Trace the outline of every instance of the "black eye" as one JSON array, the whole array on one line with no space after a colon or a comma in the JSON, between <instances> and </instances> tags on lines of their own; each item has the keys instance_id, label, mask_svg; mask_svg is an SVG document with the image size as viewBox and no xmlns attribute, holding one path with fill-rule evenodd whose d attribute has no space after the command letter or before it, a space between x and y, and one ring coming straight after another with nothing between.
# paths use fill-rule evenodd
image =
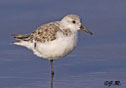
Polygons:
<instances>
[{"instance_id":1,"label":"black eye","mask_svg":"<svg viewBox=\"0 0 126 88\"><path fill-rule=\"evenodd\" d=\"M75 23L77 22L73 20L72 23L76 24Z\"/></svg>"}]
</instances>

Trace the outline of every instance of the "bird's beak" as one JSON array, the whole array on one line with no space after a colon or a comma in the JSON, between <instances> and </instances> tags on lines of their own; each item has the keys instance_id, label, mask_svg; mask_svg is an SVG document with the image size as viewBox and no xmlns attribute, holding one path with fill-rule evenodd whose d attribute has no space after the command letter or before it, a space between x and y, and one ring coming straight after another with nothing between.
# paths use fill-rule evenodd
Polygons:
<instances>
[{"instance_id":1,"label":"bird's beak","mask_svg":"<svg viewBox=\"0 0 126 88\"><path fill-rule=\"evenodd\" d=\"M87 29L87 28L81 25L80 28L81 29L90 34L91 35L92 35L94 34Z\"/></svg>"}]
</instances>

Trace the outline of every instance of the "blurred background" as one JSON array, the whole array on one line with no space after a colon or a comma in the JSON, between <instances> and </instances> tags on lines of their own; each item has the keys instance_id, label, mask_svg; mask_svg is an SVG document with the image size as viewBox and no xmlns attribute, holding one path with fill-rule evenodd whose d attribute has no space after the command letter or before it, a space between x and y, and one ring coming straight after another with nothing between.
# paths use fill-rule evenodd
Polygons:
<instances>
[{"instance_id":1,"label":"blurred background","mask_svg":"<svg viewBox=\"0 0 126 88\"><path fill-rule=\"evenodd\" d=\"M126 0L0 0L0 58L0 88L50 88L50 65L48 60L42 59L35 56L33 54L31 51L23 47L11 45L11 41L12 42L16 40L11 37L11 34L22 34L29 33L41 25L53 21L60 20L66 15L71 14L75 14L79 15L82 19L83 25L84 25L95 34L91 36L82 31L79 32L78 45L76 49L69 55L61 59L55 60L54 63L55 76L54 79L54 88L105 88L104 81L114 81L118 80L121 82L121 86L111 86L111 88L115 87L122 88L126 88L126 29Z\"/></svg>"}]
</instances>

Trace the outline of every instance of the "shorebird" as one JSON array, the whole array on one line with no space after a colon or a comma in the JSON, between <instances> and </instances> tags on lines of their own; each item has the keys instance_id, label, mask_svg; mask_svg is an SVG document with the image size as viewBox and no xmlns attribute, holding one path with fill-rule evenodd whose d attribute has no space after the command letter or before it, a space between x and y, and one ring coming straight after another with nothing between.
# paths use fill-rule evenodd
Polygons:
<instances>
[{"instance_id":1,"label":"shorebird","mask_svg":"<svg viewBox=\"0 0 126 88\"><path fill-rule=\"evenodd\" d=\"M51 65L51 74L54 75L53 66L53 61L54 59L58 59L67 55L76 47L77 43L77 39L78 35L77 35L79 30L83 30L88 33L92 35L93 33L89 31L86 27L82 26L82 24L79 16L74 14L71 14L66 16L59 21L52 22L45 24L44 24L36 29L36 30L31 33L22 35L23 34L13 34L12 36L18 40L15 42L13 42L13 44L21 46L26 47L31 50L32 50L35 55L39 57L44 58L49 60Z\"/></svg>"}]
</instances>

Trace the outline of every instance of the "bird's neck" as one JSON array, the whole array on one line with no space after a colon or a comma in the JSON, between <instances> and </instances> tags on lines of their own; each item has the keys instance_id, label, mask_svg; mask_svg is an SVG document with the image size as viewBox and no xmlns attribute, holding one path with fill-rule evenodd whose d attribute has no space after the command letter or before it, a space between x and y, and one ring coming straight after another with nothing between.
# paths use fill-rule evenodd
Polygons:
<instances>
[{"instance_id":1,"label":"bird's neck","mask_svg":"<svg viewBox=\"0 0 126 88\"><path fill-rule=\"evenodd\" d=\"M61 21L60 26L61 30L68 30L72 32L77 32L77 29L73 26Z\"/></svg>"}]
</instances>

